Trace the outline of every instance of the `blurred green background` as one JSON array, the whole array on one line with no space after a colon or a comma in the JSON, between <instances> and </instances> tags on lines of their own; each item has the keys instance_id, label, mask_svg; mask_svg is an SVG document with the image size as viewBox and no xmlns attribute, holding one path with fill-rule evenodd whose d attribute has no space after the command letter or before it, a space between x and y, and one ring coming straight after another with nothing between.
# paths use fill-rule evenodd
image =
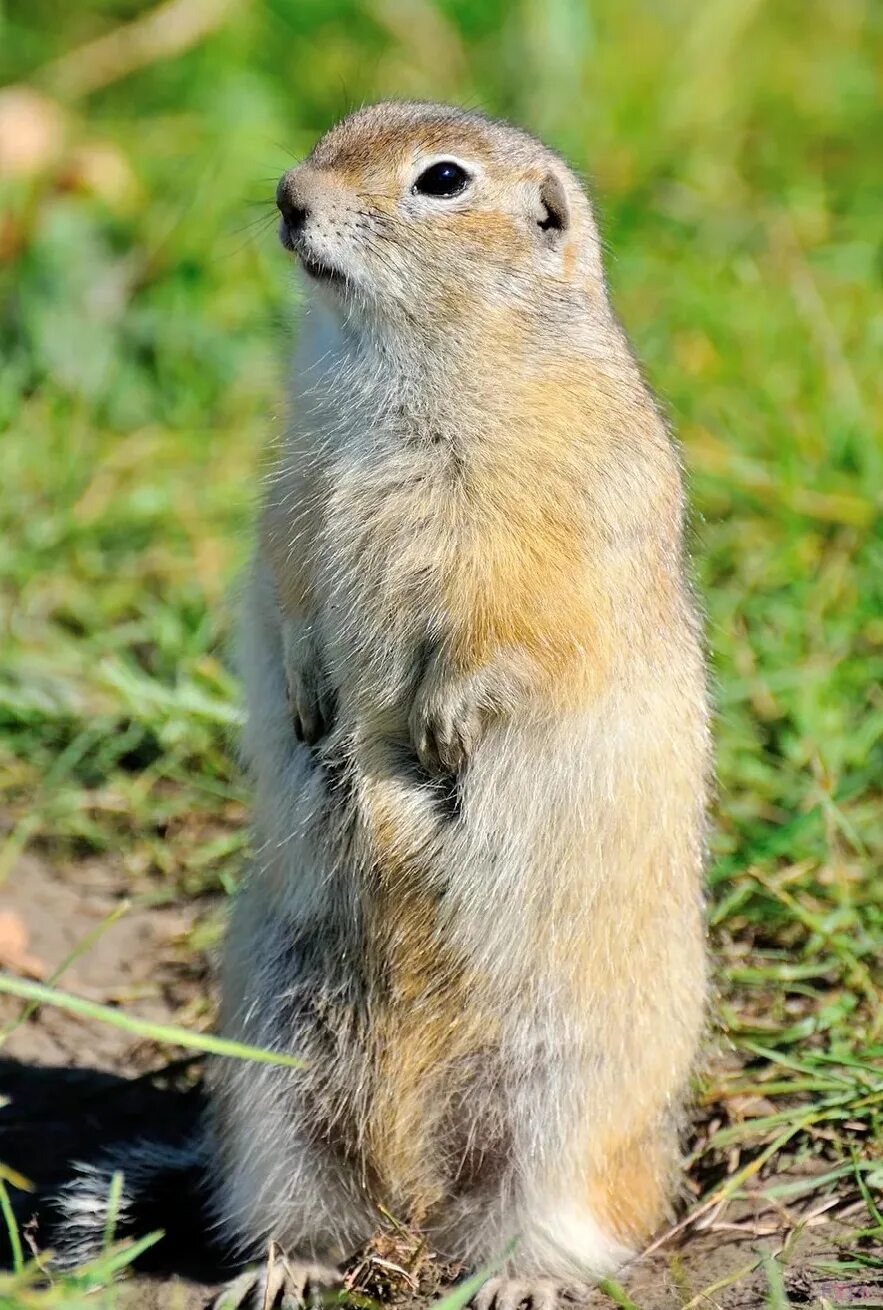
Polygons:
<instances>
[{"instance_id":1,"label":"blurred green background","mask_svg":"<svg viewBox=\"0 0 883 1310\"><path fill-rule=\"evenodd\" d=\"M293 272L274 236L273 183L339 115L365 101L391 95L450 99L511 117L546 138L587 174L599 204L613 297L683 445L693 504L692 545L715 671L720 792L712 835L711 911L721 975L720 1021L761 1075L777 1058L797 1061L791 1093L814 1095L804 1070L851 1058L857 1097L879 1061L883 827L883 296L883 5L870 0L171 0L157 11L138 0L0 0L0 339L1 872L7 876L28 842L59 859L102 852L154 895L195 895L233 880L242 861L244 798L230 742L238 717L236 684L225 655L237 572L247 553L262 452L281 421L283 365L297 302ZM859 1150L880 1136L879 1098L853 1113Z\"/></svg>"}]
</instances>

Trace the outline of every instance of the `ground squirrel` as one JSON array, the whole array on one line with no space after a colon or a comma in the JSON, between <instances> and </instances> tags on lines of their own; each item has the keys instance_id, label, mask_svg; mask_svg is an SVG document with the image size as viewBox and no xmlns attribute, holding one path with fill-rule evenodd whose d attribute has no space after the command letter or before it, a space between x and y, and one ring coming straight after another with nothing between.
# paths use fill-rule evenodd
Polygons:
<instances>
[{"instance_id":1,"label":"ground squirrel","mask_svg":"<svg viewBox=\"0 0 883 1310\"><path fill-rule=\"evenodd\" d=\"M360 110L332 129L278 187L282 243L297 254L309 296L294 372L290 425L266 488L258 550L247 588L242 643L248 710L243 749L256 787L256 858L235 906L223 973L223 1034L304 1057L303 1071L227 1060L212 1075L212 1184L219 1231L246 1256L275 1240L305 1278L311 1261L332 1266L377 1230L379 1206L424 1230L437 1250L474 1268L512 1248L502 1272L476 1298L484 1307L552 1304L558 1291L624 1264L666 1216L677 1180L679 1120L701 1030L706 992L702 899L704 818L709 770L708 708L696 611L685 576L679 459L607 299L597 230L585 191L563 160L523 131L472 112L432 104L384 103Z\"/></svg>"}]
</instances>

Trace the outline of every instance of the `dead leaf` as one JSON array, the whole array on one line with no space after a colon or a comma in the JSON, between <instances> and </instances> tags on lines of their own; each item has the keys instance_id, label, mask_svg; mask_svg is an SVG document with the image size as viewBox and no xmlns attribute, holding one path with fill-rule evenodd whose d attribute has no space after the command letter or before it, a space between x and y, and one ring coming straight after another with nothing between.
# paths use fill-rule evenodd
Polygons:
<instances>
[{"instance_id":1,"label":"dead leaf","mask_svg":"<svg viewBox=\"0 0 883 1310\"><path fill-rule=\"evenodd\" d=\"M0 910L0 965L23 975L36 979L45 978L46 969L44 963L36 956L29 953L27 949L31 937L24 922L16 912L11 910Z\"/></svg>"}]
</instances>

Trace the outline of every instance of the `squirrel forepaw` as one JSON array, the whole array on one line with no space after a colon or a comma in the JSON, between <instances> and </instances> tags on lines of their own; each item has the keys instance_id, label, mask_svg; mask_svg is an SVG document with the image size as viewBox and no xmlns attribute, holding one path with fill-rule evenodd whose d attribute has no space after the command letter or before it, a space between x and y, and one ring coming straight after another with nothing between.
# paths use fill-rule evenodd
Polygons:
<instances>
[{"instance_id":1,"label":"squirrel forepaw","mask_svg":"<svg viewBox=\"0 0 883 1310\"><path fill-rule=\"evenodd\" d=\"M283 642L286 684L294 732L297 739L311 746L317 744L331 729L335 716L335 696L323 669L321 659L309 629L305 632L294 623L283 623Z\"/></svg>"},{"instance_id":2,"label":"squirrel forepaw","mask_svg":"<svg viewBox=\"0 0 883 1310\"><path fill-rule=\"evenodd\" d=\"M425 681L418 691L411 712L409 722L410 735L421 765L432 775L455 775L461 772L482 737L484 722L483 709L467 681L440 682L434 679Z\"/></svg>"},{"instance_id":3,"label":"squirrel forepaw","mask_svg":"<svg viewBox=\"0 0 883 1310\"><path fill-rule=\"evenodd\" d=\"M315 671L288 669L287 674L287 684L290 708L296 738L311 746L317 744L330 730L334 722L335 708L334 694L321 676L316 676Z\"/></svg>"},{"instance_id":4,"label":"squirrel forepaw","mask_svg":"<svg viewBox=\"0 0 883 1310\"><path fill-rule=\"evenodd\" d=\"M479 745L490 723L505 716L528 695L536 679L536 667L528 655L518 647L498 651L478 667L468 672L458 671L439 653L430 658L415 695L409 719L410 736L421 763L430 774L456 775L462 770Z\"/></svg>"}]
</instances>

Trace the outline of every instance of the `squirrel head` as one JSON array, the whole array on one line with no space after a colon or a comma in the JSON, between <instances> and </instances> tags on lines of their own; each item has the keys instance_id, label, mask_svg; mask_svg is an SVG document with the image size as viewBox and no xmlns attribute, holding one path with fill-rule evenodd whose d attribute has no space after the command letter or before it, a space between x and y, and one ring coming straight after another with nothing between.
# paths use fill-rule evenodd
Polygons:
<instances>
[{"instance_id":1,"label":"squirrel head","mask_svg":"<svg viewBox=\"0 0 883 1310\"><path fill-rule=\"evenodd\" d=\"M304 163L283 175L277 190L282 245L298 255L309 284L350 324L393 325L425 335L473 326L485 331L494 319L514 312L550 330L564 315L577 316L590 297L603 292L600 244L589 201L577 178L561 158L525 132L477 113L430 103L387 102L362 109L335 126L318 143Z\"/></svg>"}]
</instances>

